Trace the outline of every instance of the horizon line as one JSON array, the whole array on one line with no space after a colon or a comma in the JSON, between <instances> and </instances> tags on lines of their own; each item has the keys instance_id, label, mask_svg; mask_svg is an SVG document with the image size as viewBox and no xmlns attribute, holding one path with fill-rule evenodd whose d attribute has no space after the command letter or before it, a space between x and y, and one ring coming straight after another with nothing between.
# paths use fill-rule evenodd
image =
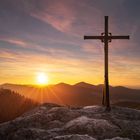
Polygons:
<instances>
[{"instance_id":1,"label":"horizon line","mask_svg":"<svg viewBox=\"0 0 140 140\"><path fill-rule=\"evenodd\" d=\"M88 84L94 86L105 85L103 84L94 84L82 81L81 82L77 82L73 84L68 83L64 82L60 82L52 84L48 84L44 85L43 84L42 87L53 86L60 84L64 84L68 85L73 86L77 84L82 83ZM41 87L42 86L40 85L36 84L24 84L18 83L20 84L16 83L0 83L0 87L1 86L5 84L9 84L23 86L34 86L38 87L36 86L40 87ZM111 87L122 87L134 89L139 89L140 91L140 86L135 86L121 85L108 85Z\"/></svg>"}]
</instances>

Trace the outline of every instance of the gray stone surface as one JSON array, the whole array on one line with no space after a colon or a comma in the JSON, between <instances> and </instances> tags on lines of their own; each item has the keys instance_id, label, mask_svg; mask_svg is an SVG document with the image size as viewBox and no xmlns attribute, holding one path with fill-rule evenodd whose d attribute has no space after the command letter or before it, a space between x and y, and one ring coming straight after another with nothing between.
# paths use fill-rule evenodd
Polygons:
<instances>
[{"instance_id":1,"label":"gray stone surface","mask_svg":"<svg viewBox=\"0 0 140 140\"><path fill-rule=\"evenodd\" d=\"M91 106L75 108L65 107L53 104L45 104L31 111L26 113L20 117L16 118L15 120L0 124L0 140L140 140L140 111L132 109L117 107L112 107L112 112L106 112L104 107L98 106Z\"/></svg>"}]
</instances>

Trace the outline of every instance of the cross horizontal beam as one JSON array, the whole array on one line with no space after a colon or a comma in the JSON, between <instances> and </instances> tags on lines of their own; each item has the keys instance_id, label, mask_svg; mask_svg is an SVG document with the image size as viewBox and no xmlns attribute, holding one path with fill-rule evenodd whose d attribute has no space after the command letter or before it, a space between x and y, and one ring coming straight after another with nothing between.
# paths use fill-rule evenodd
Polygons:
<instances>
[{"instance_id":1,"label":"cross horizontal beam","mask_svg":"<svg viewBox=\"0 0 140 140\"><path fill-rule=\"evenodd\" d=\"M111 39L129 39L131 37L127 36L84 36L84 39L97 39L101 40L106 38L106 39L110 40Z\"/></svg>"},{"instance_id":2,"label":"cross horizontal beam","mask_svg":"<svg viewBox=\"0 0 140 140\"><path fill-rule=\"evenodd\" d=\"M87 39L101 39L99 40L104 39L104 36L84 36L84 40Z\"/></svg>"},{"instance_id":3,"label":"cross horizontal beam","mask_svg":"<svg viewBox=\"0 0 140 140\"><path fill-rule=\"evenodd\" d=\"M104 39L104 37L102 36L84 36L84 39Z\"/></svg>"},{"instance_id":4,"label":"cross horizontal beam","mask_svg":"<svg viewBox=\"0 0 140 140\"><path fill-rule=\"evenodd\" d=\"M109 39L129 39L131 37L127 36L108 36Z\"/></svg>"}]
</instances>

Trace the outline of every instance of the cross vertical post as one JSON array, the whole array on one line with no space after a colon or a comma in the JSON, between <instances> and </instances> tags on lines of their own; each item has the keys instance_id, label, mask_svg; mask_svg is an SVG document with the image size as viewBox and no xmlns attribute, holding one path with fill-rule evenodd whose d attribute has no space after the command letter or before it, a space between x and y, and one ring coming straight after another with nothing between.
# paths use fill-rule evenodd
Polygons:
<instances>
[{"instance_id":1,"label":"cross vertical post","mask_svg":"<svg viewBox=\"0 0 140 140\"><path fill-rule=\"evenodd\" d=\"M108 71L108 16L105 16L105 30L104 37L105 35L104 44L104 53L105 51L104 60L104 66L105 64L104 69L105 67L104 72L104 93L106 96L106 101L104 101L105 104L107 108L106 108L109 112L110 108L110 99L109 94L110 96L109 91L109 86ZM105 100L105 97L104 98Z\"/></svg>"},{"instance_id":2,"label":"cross vertical post","mask_svg":"<svg viewBox=\"0 0 140 140\"><path fill-rule=\"evenodd\" d=\"M104 43L104 54L105 52L104 57L104 84L103 97L102 104L106 106L106 110L109 111L111 110L110 104L110 100L109 85L108 70L108 43L112 41L112 39L129 39L129 36L113 36L111 35L113 34L109 33L108 28L108 16L105 16L105 26L104 33L101 33L101 36L84 36L84 39L97 39Z\"/></svg>"}]
</instances>

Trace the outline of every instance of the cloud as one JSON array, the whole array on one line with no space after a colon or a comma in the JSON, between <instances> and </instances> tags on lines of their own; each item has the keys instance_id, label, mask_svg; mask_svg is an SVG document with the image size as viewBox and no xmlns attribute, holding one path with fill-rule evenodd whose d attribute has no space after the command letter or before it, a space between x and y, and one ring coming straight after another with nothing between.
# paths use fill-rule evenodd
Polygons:
<instances>
[{"instance_id":1,"label":"cloud","mask_svg":"<svg viewBox=\"0 0 140 140\"><path fill-rule=\"evenodd\" d=\"M14 61L16 57L17 59L20 55L19 54L15 52L11 52L10 50L6 49L1 49L0 52L1 53L0 58L6 59L4 61L4 63L7 58L9 62L11 58L12 61L14 58Z\"/></svg>"},{"instance_id":2,"label":"cloud","mask_svg":"<svg viewBox=\"0 0 140 140\"><path fill-rule=\"evenodd\" d=\"M65 18L64 17L60 18L57 16L50 15L47 13L42 13L44 12L40 13L39 15L37 14L31 14L32 16L37 18L43 21L48 23L55 28L60 31L63 32L69 31L69 30L71 27L72 21Z\"/></svg>"},{"instance_id":3,"label":"cloud","mask_svg":"<svg viewBox=\"0 0 140 140\"><path fill-rule=\"evenodd\" d=\"M24 47L26 46L26 42L23 41L18 39L6 38L0 38L0 41L2 41L12 44Z\"/></svg>"},{"instance_id":4,"label":"cloud","mask_svg":"<svg viewBox=\"0 0 140 140\"><path fill-rule=\"evenodd\" d=\"M60 48L58 49L50 47L47 47L47 45L38 45L35 41L35 43L31 41L25 41L24 39L24 41L20 39L16 38L0 38L0 41L4 41L4 42L9 44L12 45L16 45L19 49L18 51L17 48L14 49L18 52L22 51L20 49L22 48L26 50L24 51L27 51L31 49L34 50L34 53L43 52L44 54L44 52L52 54L55 54L53 53L62 55L64 54L68 54L65 49L60 49ZM1 50L3 53L8 51L10 52L11 49L11 53L12 51L13 53L13 49L12 48L10 49L8 50L9 49L5 50L7 49L1 49ZM61 41L60 42L61 44Z\"/></svg>"},{"instance_id":5,"label":"cloud","mask_svg":"<svg viewBox=\"0 0 140 140\"><path fill-rule=\"evenodd\" d=\"M31 15L32 16L49 24L56 29L62 32L66 32L69 31L75 19L74 12L68 4L68 1L63 1L62 3L62 0L60 1L59 2L57 1L53 2L55 1L49 2L47 3L45 9L42 5L42 9L40 10L36 9L36 11L32 12Z\"/></svg>"},{"instance_id":6,"label":"cloud","mask_svg":"<svg viewBox=\"0 0 140 140\"><path fill-rule=\"evenodd\" d=\"M11 74L10 70L15 71L14 74L19 73L23 74L25 70L27 75L29 70L31 72L43 68L51 71L62 72L64 76L71 72L76 75L82 74L81 79L85 76L83 80L93 74L91 81L93 80L95 75L98 76L103 74L104 58L104 53L103 44L97 41L87 41L83 40L83 35L99 35L104 29L104 15L109 15L109 29L113 34L130 34L130 41L113 41L109 46L109 60L110 72L114 74L114 76L121 74L126 73L125 78L129 77L128 72L132 77L136 72L137 78L139 74L138 69L140 68L139 63L140 58L139 51L140 53L139 40L139 11L139 1L133 2L130 0L119 0L115 1L109 0L104 1L90 0L52 0L14 0L6 0L0 3L0 16L1 20L0 25L0 36L4 36L0 40L0 65L4 75ZM75 80L80 77L76 76ZM6 74L5 71L9 71Z\"/></svg>"},{"instance_id":7,"label":"cloud","mask_svg":"<svg viewBox=\"0 0 140 140\"><path fill-rule=\"evenodd\" d=\"M101 22L100 18L102 14L101 13L97 8L93 7L92 7L85 1L83 0L79 1L81 2L72 0L70 1L66 0L62 0L58 1L54 0L52 1L48 1L44 2L40 9L39 8L35 8L31 11L30 15L40 20L49 24L53 27L59 31L66 33L69 33L75 35L80 35L78 34L82 32L82 30L87 31L91 31L91 29L98 30L96 27L101 24L99 22L97 25L97 21ZM43 6L46 5L45 7ZM93 17L95 18L90 18Z\"/></svg>"}]
</instances>

